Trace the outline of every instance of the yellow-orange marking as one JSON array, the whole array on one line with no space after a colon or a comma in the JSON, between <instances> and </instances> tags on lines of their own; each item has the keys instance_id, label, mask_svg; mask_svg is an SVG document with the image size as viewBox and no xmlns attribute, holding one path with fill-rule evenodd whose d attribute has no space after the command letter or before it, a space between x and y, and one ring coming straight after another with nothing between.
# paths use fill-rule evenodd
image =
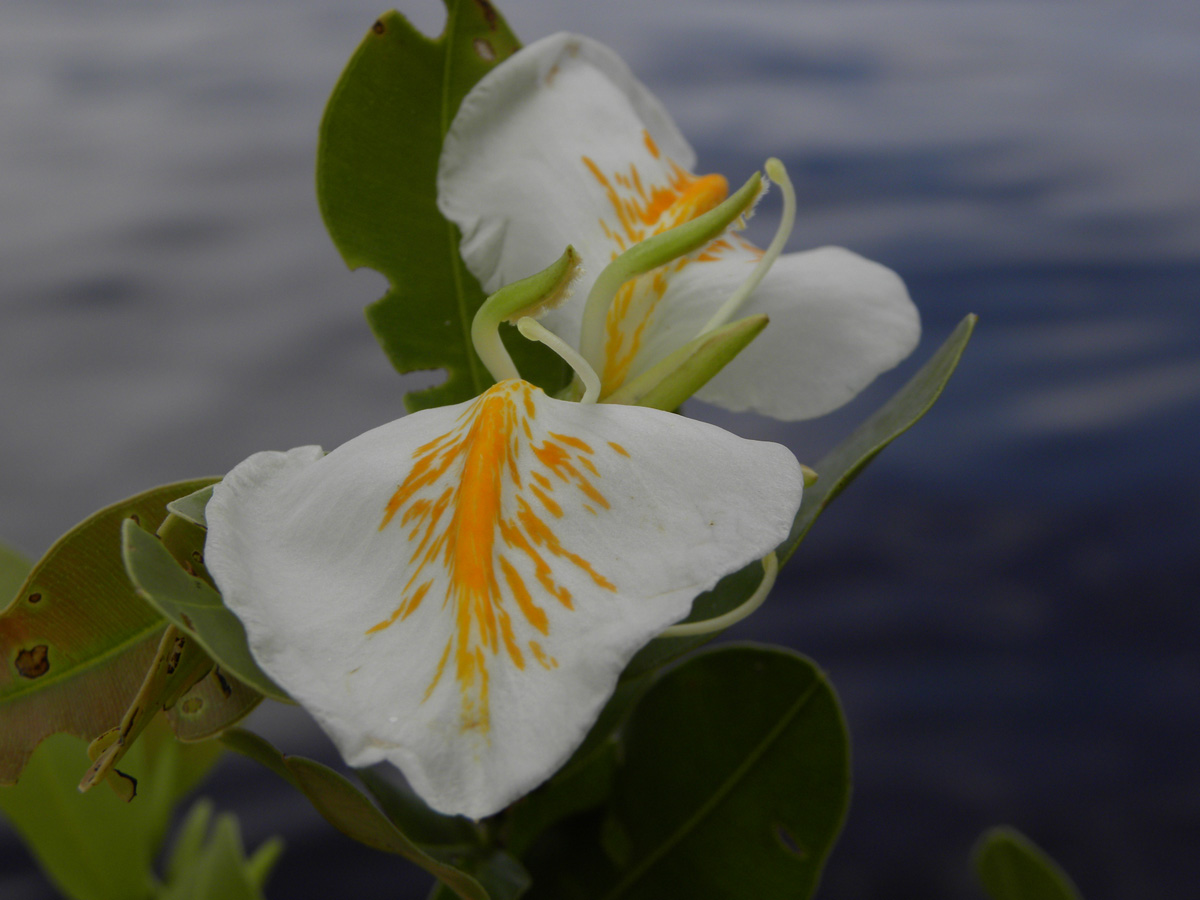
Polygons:
<instances>
[{"instance_id":1,"label":"yellow-orange marking","mask_svg":"<svg viewBox=\"0 0 1200 900\"><path fill-rule=\"evenodd\" d=\"M604 173L590 157L582 156L582 163L604 191L613 212L613 222L603 217L599 223L603 232L613 245L612 258L639 242L692 219L720 204L728 194L727 180L718 173L696 177L662 154L648 131L642 131L645 147L657 164L652 178L646 178L633 163L626 172ZM716 239L700 251L623 284L609 307L605 328L605 357L601 373L601 398L607 397L626 381L646 336L647 329L672 275L693 262L717 260L737 245L756 254L762 253L739 236L733 235Z\"/></svg>"},{"instance_id":2,"label":"yellow-orange marking","mask_svg":"<svg viewBox=\"0 0 1200 900\"><path fill-rule=\"evenodd\" d=\"M571 592L556 578L554 566L566 565L582 573L598 588L615 592L616 586L580 554L563 546L551 523L567 515L562 494L551 498L557 487L582 493L577 503L592 512L610 507L597 483L602 477L591 445L575 436L547 431L539 443L530 424L536 417L535 386L516 380L497 383L465 409L449 432L415 450L407 475L384 507L380 531L396 518L413 548L407 561L411 573L401 592L400 602L389 616L366 630L371 635L403 622L431 597L441 596L442 607L453 617L454 627L424 696L431 696L451 661L462 699L461 728L486 734L489 729L489 665L499 656L521 672L527 667L523 645L542 668L553 669L559 664L536 642L518 636L527 629L548 637L551 620L538 598L548 595L567 611L575 607ZM521 572L522 562L531 568L539 589L533 591ZM534 509L526 495L531 494L550 521ZM628 452L609 441L611 450L627 458Z\"/></svg>"}]
</instances>

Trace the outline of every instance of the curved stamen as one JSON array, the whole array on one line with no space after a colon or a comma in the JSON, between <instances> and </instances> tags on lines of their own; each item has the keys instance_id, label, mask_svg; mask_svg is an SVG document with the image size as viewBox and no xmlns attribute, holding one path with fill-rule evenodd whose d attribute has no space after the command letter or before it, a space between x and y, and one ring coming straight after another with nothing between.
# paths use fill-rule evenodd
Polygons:
<instances>
[{"instance_id":1,"label":"curved stamen","mask_svg":"<svg viewBox=\"0 0 1200 900\"><path fill-rule=\"evenodd\" d=\"M513 322L521 316L537 314L556 306L569 296L571 286L580 271L580 257L572 246L568 246L562 256L552 265L540 272L502 288L488 297L476 313L471 325L471 336L476 352L496 381L521 378L499 335L499 324L503 321Z\"/></svg>"},{"instance_id":2,"label":"curved stamen","mask_svg":"<svg viewBox=\"0 0 1200 900\"><path fill-rule=\"evenodd\" d=\"M579 403L597 403L602 383L595 371L583 357L566 342L531 317L523 317L517 321L517 327L521 334L528 339L543 343L568 363L585 386L585 391Z\"/></svg>"},{"instance_id":3,"label":"curved stamen","mask_svg":"<svg viewBox=\"0 0 1200 900\"><path fill-rule=\"evenodd\" d=\"M761 281L781 253L793 229L796 211L796 198L792 184L781 161L772 157L766 162L764 167L770 179L779 185L783 196L783 208L780 222L773 240L750 274L734 293L724 303L699 332L702 335L726 324L738 310Z\"/></svg>"},{"instance_id":4,"label":"curved stamen","mask_svg":"<svg viewBox=\"0 0 1200 900\"><path fill-rule=\"evenodd\" d=\"M730 224L748 212L761 192L762 176L756 172L737 192L722 203L696 218L635 244L609 263L596 279L585 302L580 335L580 351L594 369L603 363L606 319L611 305L621 286L631 279L705 246L725 231Z\"/></svg>"},{"instance_id":5,"label":"curved stamen","mask_svg":"<svg viewBox=\"0 0 1200 900\"><path fill-rule=\"evenodd\" d=\"M750 615L764 602L774 584L778 571L778 561L776 555L773 551L762 558L764 575L757 589L746 601L736 608L722 615L707 620L683 623L671 626L662 632L658 637L678 637L702 635L726 629Z\"/></svg>"}]
</instances>

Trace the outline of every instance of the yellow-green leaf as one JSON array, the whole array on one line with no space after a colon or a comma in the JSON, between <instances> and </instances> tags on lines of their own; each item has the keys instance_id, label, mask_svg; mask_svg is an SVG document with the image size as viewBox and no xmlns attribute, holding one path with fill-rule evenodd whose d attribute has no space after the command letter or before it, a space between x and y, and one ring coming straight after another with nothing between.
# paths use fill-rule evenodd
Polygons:
<instances>
[{"instance_id":1,"label":"yellow-green leaf","mask_svg":"<svg viewBox=\"0 0 1200 900\"><path fill-rule=\"evenodd\" d=\"M166 503L196 490L212 480L208 478L159 487L102 509L63 536L35 566L0 619L0 784L13 784L36 745L47 736L63 730L89 741L118 723L141 685L167 622L136 595L125 574L121 559L120 522L131 517L154 529L164 520Z\"/></svg>"}]
</instances>

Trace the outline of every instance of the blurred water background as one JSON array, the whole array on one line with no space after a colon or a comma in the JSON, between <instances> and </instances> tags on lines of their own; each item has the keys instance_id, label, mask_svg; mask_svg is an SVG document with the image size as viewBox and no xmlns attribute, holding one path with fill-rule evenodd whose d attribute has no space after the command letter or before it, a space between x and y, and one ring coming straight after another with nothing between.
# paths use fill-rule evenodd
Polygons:
<instances>
[{"instance_id":1,"label":"blurred water background","mask_svg":"<svg viewBox=\"0 0 1200 900\"><path fill-rule=\"evenodd\" d=\"M794 559L769 605L731 635L785 643L817 658L842 694L854 741L856 789L849 820L820 892L823 898L974 898L966 855L977 833L1000 820L1023 829L1069 868L1088 899L1196 897L1200 817L1200 597L1200 289L1200 15L1192 0L1109 2L682 0L653 3L511 0L501 7L525 41L562 29L582 31L614 45L666 104L699 151L702 167L740 180L772 153L790 165L802 202L794 247L842 243L899 271L923 312L926 337L915 357L838 415L794 426L692 406L691 411L751 436L781 440L811 463L896 389L968 311L982 316L976 337L941 403L833 506ZM402 385L376 348L359 311L383 291L379 275L347 272L322 229L312 187L315 135L324 102L345 61L382 8L365 0L90 0L7 0L0 9L0 538L35 556L91 510L158 483L224 472L253 451L319 442L328 448L401 413ZM374 854L333 833L300 798L245 761L227 760L209 785L222 807L238 810L251 844L280 831L289 843L272 897L424 897L428 883L399 860ZM7 828L0 827L0 897L27 900L53 897ZM328 756L328 748L302 717L280 709L259 714L255 724L287 750ZM410 0L402 8L427 30L441 29L436 0ZM769 233L773 214L765 208L755 227Z\"/></svg>"}]
</instances>

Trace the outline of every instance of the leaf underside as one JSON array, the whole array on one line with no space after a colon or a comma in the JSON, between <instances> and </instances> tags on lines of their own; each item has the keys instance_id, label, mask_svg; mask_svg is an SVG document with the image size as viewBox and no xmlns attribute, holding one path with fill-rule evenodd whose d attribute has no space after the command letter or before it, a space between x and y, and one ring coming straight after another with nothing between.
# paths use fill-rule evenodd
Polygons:
<instances>
[{"instance_id":1,"label":"leaf underside","mask_svg":"<svg viewBox=\"0 0 1200 900\"><path fill-rule=\"evenodd\" d=\"M60 730L90 741L120 721L156 654L159 639L167 623L136 594L125 575L120 556L121 521L131 517L155 529L166 515L165 503L206 485L210 478L159 487L100 510L65 535L37 563L0 619L0 784L13 784L37 743Z\"/></svg>"}]
</instances>

